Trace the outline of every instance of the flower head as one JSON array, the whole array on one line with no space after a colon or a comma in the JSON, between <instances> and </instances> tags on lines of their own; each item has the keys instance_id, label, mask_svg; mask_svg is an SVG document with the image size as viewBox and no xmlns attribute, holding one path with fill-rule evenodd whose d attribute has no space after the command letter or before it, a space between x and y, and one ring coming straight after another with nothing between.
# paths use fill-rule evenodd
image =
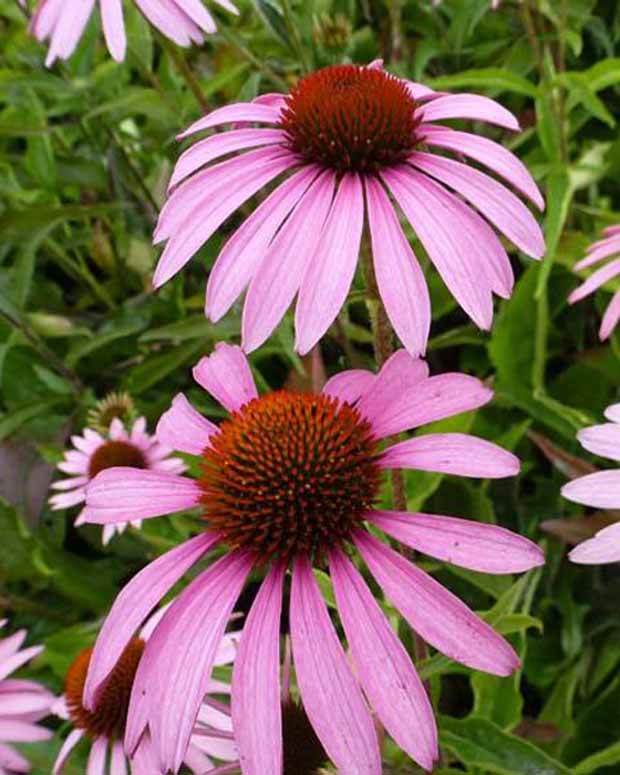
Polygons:
<instances>
[{"instance_id":1,"label":"flower head","mask_svg":"<svg viewBox=\"0 0 620 775\"><path fill-rule=\"evenodd\" d=\"M0 772L10 775L30 772L30 765L26 758L13 747L13 743L35 742L49 739L53 734L49 731L36 723L49 714L54 698L49 692L34 681L8 678L11 674L39 654L43 650L43 646L35 646L20 650L27 634L25 630L21 630L0 640ZM1 620L0 628L4 627L7 621Z\"/></svg>"},{"instance_id":2,"label":"flower head","mask_svg":"<svg viewBox=\"0 0 620 775\"><path fill-rule=\"evenodd\" d=\"M123 742L131 693L145 649L146 643L165 612L165 607L151 617L138 636L131 638L123 649L100 690L92 707L86 708L83 699L84 687L93 649L88 647L79 653L67 671L64 694L54 703L53 712L60 717L69 721L72 727L56 759L53 775L61 773L72 751L82 738L88 739L91 745L86 775L102 774L119 775L126 773L128 768L137 775L155 775L166 772L160 766L150 737L146 734L141 738L130 762L123 749ZM230 715L225 705L207 696L200 704L198 716L183 759L191 771L199 775L214 767L211 756L226 761L237 760L236 747L232 738L232 727ZM239 633L231 633L224 636L216 653L215 664L220 665L232 664L236 651ZM223 682L213 680L207 690L213 694L229 694L230 686ZM105 765L109 753L109 770Z\"/></svg>"},{"instance_id":3,"label":"flower head","mask_svg":"<svg viewBox=\"0 0 620 775\"><path fill-rule=\"evenodd\" d=\"M595 472L571 481L562 488L562 495L569 500L599 509L620 509L620 469ZM576 436L585 450L620 463L620 403L607 408L605 415L610 422L582 429ZM569 557L573 562L585 564L620 562L620 523L616 523L602 529L592 538L582 542L570 552Z\"/></svg>"},{"instance_id":4,"label":"flower head","mask_svg":"<svg viewBox=\"0 0 620 775\"><path fill-rule=\"evenodd\" d=\"M391 602L424 639L462 664L506 676L520 664L512 647L445 588L368 530L368 525L423 553L475 570L499 573L524 571L544 562L540 550L529 541L502 528L444 516L377 510L380 477L387 468L411 468L474 477L507 477L519 471L518 459L492 443L465 434L441 433L417 436L384 449L382 440L425 423L477 408L491 399L491 391L476 379L459 373L429 378L426 363L400 350L375 374L362 370L347 371L331 379L319 395L282 391L259 396L247 360L239 347L221 344L194 368L194 379L231 413L219 427L200 415L180 393L158 423L157 434L164 444L202 458L202 473L197 479L124 467L101 472L87 489L86 521L112 524L130 512L144 519L194 507L203 513L205 531L152 562L121 591L97 641L86 685L85 703L92 703L120 653L152 606L184 573L216 546L227 551L193 580L167 612L145 649L144 668L132 692L125 743L130 752L148 727L163 762L173 769L178 767L210 675L218 640L252 567L266 573L244 627L233 674L232 715L243 773L262 775L283 770L280 674L280 620L285 574L291 572L289 619L295 672L303 708L327 756L343 772L381 773L381 762L375 729L361 686L389 735L423 767L430 769L437 754L436 727L429 699L410 659L348 553L357 551ZM358 676L351 670L312 572L315 565L329 569L338 609Z\"/></svg>"},{"instance_id":5,"label":"flower head","mask_svg":"<svg viewBox=\"0 0 620 775\"><path fill-rule=\"evenodd\" d=\"M595 271L578 287L571 294L567 300L572 304L581 300L609 281L620 276L620 225L607 228L603 230L603 238L589 246L586 257L579 261L574 267L577 271L605 261L604 265ZM600 339L604 340L608 338L620 320L620 290L617 290L607 308L600 326L599 335Z\"/></svg>"},{"instance_id":6,"label":"flower head","mask_svg":"<svg viewBox=\"0 0 620 775\"><path fill-rule=\"evenodd\" d=\"M50 45L45 64L50 67L56 59L68 59L76 48L96 5L99 6L104 35L109 52L116 61L124 61L127 43L123 15L122 0L39 0L30 28L33 35L40 41L50 40ZM166 37L181 46L203 43L205 33L211 34L216 31L215 21L201 0L134 0L136 6L150 23ZM239 13L230 0L213 0L216 4L233 13Z\"/></svg>"},{"instance_id":7,"label":"flower head","mask_svg":"<svg viewBox=\"0 0 620 775\"><path fill-rule=\"evenodd\" d=\"M55 510L67 508L84 502L87 484L101 471L114 466L130 466L138 469L182 473L185 469L183 462L177 457L171 457L171 451L146 432L146 420L142 417L138 418L129 431L118 417L114 417L109 425L108 432L103 435L91 428L86 428L81 436L72 436L73 449L66 452L63 459L58 465L58 469L70 477L53 482L52 489L61 491L50 498L51 507ZM103 544L107 544L116 533L121 534L129 523L137 528L141 528L141 519L136 519L105 526L103 532ZM76 518L75 525L83 524L83 511Z\"/></svg>"},{"instance_id":8,"label":"flower head","mask_svg":"<svg viewBox=\"0 0 620 775\"><path fill-rule=\"evenodd\" d=\"M181 156L172 175L169 198L161 212L154 239L168 242L155 272L154 283L158 288L180 270L221 224L246 200L275 179L277 187L225 244L210 274L206 295L206 315L218 321L247 286L242 324L243 348L249 352L264 343L297 295L295 318L297 351L307 353L331 325L344 302L354 276L364 227L368 230L378 288L395 331L411 354L418 355L425 351L431 319L430 302L424 275L400 224L397 207L403 212L429 257L462 307L481 328L490 329L493 313L492 293L510 297L514 279L510 262L493 226L529 255L538 258L545 252L542 232L529 210L509 188L461 158L466 157L490 169L542 209L543 198L523 164L509 151L489 139L440 125L446 118L479 120L518 130L515 117L491 99L471 94L449 95L394 77L377 64L331 66L305 76L288 95L267 95L251 103L238 103L217 109L191 126L181 138L228 123L237 127L199 140ZM442 153L458 154L458 160Z\"/></svg>"}]
</instances>

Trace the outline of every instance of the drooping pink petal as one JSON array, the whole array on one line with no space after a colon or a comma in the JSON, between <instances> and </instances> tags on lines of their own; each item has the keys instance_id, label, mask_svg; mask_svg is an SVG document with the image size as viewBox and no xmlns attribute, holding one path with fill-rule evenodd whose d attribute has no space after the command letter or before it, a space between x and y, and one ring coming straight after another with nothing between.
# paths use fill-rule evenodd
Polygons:
<instances>
[{"instance_id":1,"label":"drooping pink petal","mask_svg":"<svg viewBox=\"0 0 620 775\"><path fill-rule=\"evenodd\" d=\"M402 349L395 352L385 363L360 400L358 408L362 415L370 420L374 427L381 428L382 418L399 395L422 384L428 376L428 367L425 361L418 358L413 358L406 350Z\"/></svg>"},{"instance_id":2,"label":"drooping pink petal","mask_svg":"<svg viewBox=\"0 0 620 775\"><path fill-rule=\"evenodd\" d=\"M14 773L27 773L31 771L31 767L29 761L14 749L11 746L0 743L0 766L4 772L10 775Z\"/></svg>"},{"instance_id":3,"label":"drooping pink petal","mask_svg":"<svg viewBox=\"0 0 620 775\"><path fill-rule=\"evenodd\" d=\"M99 737L94 740L91 747L86 770L86 775L104 775L106 763L107 743L107 737Z\"/></svg>"},{"instance_id":4,"label":"drooping pink petal","mask_svg":"<svg viewBox=\"0 0 620 775\"><path fill-rule=\"evenodd\" d=\"M601 341L606 340L611 334L620 320L620 291L617 291L614 295L606 310L602 320L599 332L599 337Z\"/></svg>"},{"instance_id":5,"label":"drooping pink petal","mask_svg":"<svg viewBox=\"0 0 620 775\"><path fill-rule=\"evenodd\" d=\"M596 508L609 509L620 508L620 469L595 472L576 479L563 486L561 492L563 497L575 502Z\"/></svg>"},{"instance_id":6,"label":"drooping pink petal","mask_svg":"<svg viewBox=\"0 0 620 775\"><path fill-rule=\"evenodd\" d=\"M571 304L581 300L596 290L607 282L620 274L620 258L612 261L594 272L579 286L569 295L568 302Z\"/></svg>"},{"instance_id":7,"label":"drooping pink petal","mask_svg":"<svg viewBox=\"0 0 620 775\"><path fill-rule=\"evenodd\" d=\"M68 59L74 51L84 31L93 10L95 0L85 0L76 6L60 3L56 5L56 20L53 28L50 32L50 44L45 62L46 66L50 67L56 59Z\"/></svg>"},{"instance_id":8,"label":"drooping pink petal","mask_svg":"<svg viewBox=\"0 0 620 775\"><path fill-rule=\"evenodd\" d=\"M604 414L606 418L612 422L620 423L620 402L609 406L605 409Z\"/></svg>"},{"instance_id":9,"label":"drooping pink petal","mask_svg":"<svg viewBox=\"0 0 620 775\"><path fill-rule=\"evenodd\" d=\"M179 11L179 6L167 0L134 0L137 6L150 23L164 35L180 46L188 46L193 43L198 44L202 43L203 37L201 30L185 13Z\"/></svg>"},{"instance_id":10,"label":"drooping pink petal","mask_svg":"<svg viewBox=\"0 0 620 775\"><path fill-rule=\"evenodd\" d=\"M341 773L381 775L382 770L377 738L372 720L358 685L352 674L316 582L308 559L300 555L294 562L290 603L290 626L295 669L304 709L327 754Z\"/></svg>"},{"instance_id":11,"label":"drooping pink petal","mask_svg":"<svg viewBox=\"0 0 620 775\"><path fill-rule=\"evenodd\" d=\"M389 198L378 181L368 177L366 181L366 189L369 229L371 238L373 261L378 288L392 326L407 350L414 356L423 355L426 351L431 319L430 299L425 278L417 259L401 228Z\"/></svg>"},{"instance_id":12,"label":"drooping pink petal","mask_svg":"<svg viewBox=\"0 0 620 775\"><path fill-rule=\"evenodd\" d=\"M493 443L467 434L455 433L436 433L416 437L393 445L384 452L379 462L382 468L409 468L477 478L501 478L517 475L520 469L520 463L517 457Z\"/></svg>"},{"instance_id":13,"label":"drooping pink petal","mask_svg":"<svg viewBox=\"0 0 620 775\"><path fill-rule=\"evenodd\" d=\"M437 730L431 703L424 687L406 651L385 617L360 574L340 550L330 552L330 571L339 612L361 684L373 707L387 731L402 749L426 770L431 770L438 755Z\"/></svg>"},{"instance_id":14,"label":"drooping pink petal","mask_svg":"<svg viewBox=\"0 0 620 775\"><path fill-rule=\"evenodd\" d=\"M53 734L50 730L30 722L8 718L0 718L0 740L7 742L37 742L47 740L51 738Z\"/></svg>"},{"instance_id":15,"label":"drooping pink petal","mask_svg":"<svg viewBox=\"0 0 620 775\"><path fill-rule=\"evenodd\" d=\"M203 533L190 539L159 557L144 568L121 590L104 622L94 647L85 684L83 700L86 708L92 709L95 704L97 692L117 662L130 639L156 605L191 567L218 542L219 537L211 533Z\"/></svg>"},{"instance_id":16,"label":"drooping pink petal","mask_svg":"<svg viewBox=\"0 0 620 775\"><path fill-rule=\"evenodd\" d=\"M590 246L587 252L587 256L576 263L574 269L577 271L587 268L615 254L620 252L620 238L616 238L603 240L597 247Z\"/></svg>"},{"instance_id":17,"label":"drooping pink petal","mask_svg":"<svg viewBox=\"0 0 620 775\"><path fill-rule=\"evenodd\" d=\"M279 185L275 189L233 234L225 244L210 273L207 285L205 312L216 323L230 308L235 300L246 287L260 265L271 241L289 214L304 194L309 186L319 173L319 168L312 165L304 167Z\"/></svg>"},{"instance_id":18,"label":"drooping pink petal","mask_svg":"<svg viewBox=\"0 0 620 775\"><path fill-rule=\"evenodd\" d=\"M211 422L196 410L181 392L174 397L170 408L161 417L157 425L156 435L161 442L172 449L195 455L200 455L209 444L209 439L213 434L218 432L218 426Z\"/></svg>"},{"instance_id":19,"label":"drooping pink petal","mask_svg":"<svg viewBox=\"0 0 620 775\"><path fill-rule=\"evenodd\" d=\"M423 129L425 143L431 146L445 148L459 154L463 154L488 167L501 176L532 201L539 209L544 210L545 204L542 196L527 168L518 157L503 146L482 136L466 132L455 131L449 128L431 125L426 125Z\"/></svg>"},{"instance_id":20,"label":"drooping pink petal","mask_svg":"<svg viewBox=\"0 0 620 775\"><path fill-rule=\"evenodd\" d=\"M81 729L73 729L66 738L57 756L53 766L52 775L59 775L62 771L66 762L72 751L84 735L86 733Z\"/></svg>"},{"instance_id":21,"label":"drooping pink petal","mask_svg":"<svg viewBox=\"0 0 620 775\"><path fill-rule=\"evenodd\" d=\"M126 750L133 751L145 727L140 728L146 718L164 770L171 769L176 772L180 767L192 733L193 726L210 679L215 656L233 607L253 564L253 558L245 552L235 552L223 557L194 580L175 600L148 642L137 671L130 704L126 738Z\"/></svg>"},{"instance_id":22,"label":"drooping pink petal","mask_svg":"<svg viewBox=\"0 0 620 775\"><path fill-rule=\"evenodd\" d=\"M201 0L175 0L180 10L188 16L194 24L202 29L209 34L213 34L216 30L216 26L213 18Z\"/></svg>"},{"instance_id":23,"label":"drooping pink petal","mask_svg":"<svg viewBox=\"0 0 620 775\"><path fill-rule=\"evenodd\" d=\"M5 660L17 652L25 641L28 632L24 629L21 629L10 636L0 640L0 664Z\"/></svg>"},{"instance_id":24,"label":"drooping pink petal","mask_svg":"<svg viewBox=\"0 0 620 775\"><path fill-rule=\"evenodd\" d=\"M612 460L620 461L620 425L615 423L607 423L601 425L591 426L580 430L577 434L577 438L582 446L587 450L597 455L608 458Z\"/></svg>"},{"instance_id":25,"label":"drooping pink petal","mask_svg":"<svg viewBox=\"0 0 620 775\"><path fill-rule=\"evenodd\" d=\"M266 255L251 282L248 290L242 317L242 344L245 352L251 352L261 345L273 331L287 310L300 286L306 268L315 255L332 199L335 177L331 171L325 171L313 182L269 247Z\"/></svg>"},{"instance_id":26,"label":"drooping pink petal","mask_svg":"<svg viewBox=\"0 0 620 775\"><path fill-rule=\"evenodd\" d=\"M0 665L0 680L4 679L20 667L24 665L32 659L39 655L43 651L43 646L32 646L16 653L4 660ZM10 739L8 738L3 738L0 734L0 739Z\"/></svg>"},{"instance_id":27,"label":"drooping pink petal","mask_svg":"<svg viewBox=\"0 0 620 775\"><path fill-rule=\"evenodd\" d=\"M195 381L199 384L230 412L234 412L253 399L258 397L258 393L246 355L238 346L220 342L216 346L211 355L202 358L192 371Z\"/></svg>"},{"instance_id":28,"label":"drooping pink petal","mask_svg":"<svg viewBox=\"0 0 620 775\"><path fill-rule=\"evenodd\" d=\"M14 716L33 713L37 713L49 709L51 701L53 697L45 692L0 691L0 717L12 715Z\"/></svg>"},{"instance_id":29,"label":"drooping pink petal","mask_svg":"<svg viewBox=\"0 0 620 775\"><path fill-rule=\"evenodd\" d=\"M544 554L536 544L522 536L499 526L446 516L430 514L389 511L374 511L367 514L367 519L393 538L418 551L446 562L481 572L496 574L521 573L544 563Z\"/></svg>"},{"instance_id":30,"label":"drooping pink petal","mask_svg":"<svg viewBox=\"0 0 620 775\"><path fill-rule=\"evenodd\" d=\"M583 542L574 548L569 554L570 560L576 563L583 564L599 564L615 562L620 562L620 522L609 526L596 533L594 537Z\"/></svg>"},{"instance_id":31,"label":"drooping pink petal","mask_svg":"<svg viewBox=\"0 0 620 775\"><path fill-rule=\"evenodd\" d=\"M493 314L493 303L490 284L486 280L486 273L480 264L486 260L486 251L481 237L471 230L472 220L463 216L465 205L447 190L425 175L419 173L410 168L404 167L386 171L382 175L447 286L465 311L480 328L487 331L491 326Z\"/></svg>"},{"instance_id":32,"label":"drooping pink petal","mask_svg":"<svg viewBox=\"0 0 620 775\"><path fill-rule=\"evenodd\" d=\"M201 491L198 485L194 480L181 476L158 471L125 467L116 467L103 470L92 480L87 490L86 523L105 524L157 517L192 508L199 502Z\"/></svg>"},{"instance_id":33,"label":"drooping pink petal","mask_svg":"<svg viewBox=\"0 0 620 775\"><path fill-rule=\"evenodd\" d=\"M330 378L323 387L322 393L333 397L352 405L356 403L364 393L368 391L376 378L376 375L367 370L361 369L351 369L337 374Z\"/></svg>"},{"instance_id":34,"label":"drooping pink petal","mask_svg":"<svg viewBox=\"0 0 620 775\"><path fill-rule=\"evenodd\" d=\"M278 124L280 117L280 109L258 103L234 103L223 107L217 108L188 127L185 131L178 135L176 139L181 139L196 133L220 125L241 122Z\"/></svg>"},{"instance_id":35,"label":"drooping pink petal","mask_svg":"<svg viewBox=\"0 0 620 775\"><path fill-rule=\"evenodd\" d=\"M272 569L263 582L246 621L233 671L232 686L232 714L235 737L239 750L239 758L244 775L263 775L267 773L280 773L282 769L282 733L280 683L280 650L279 645L282 596L285 567L281 563Z\"/></svg>"},{"instance_id":36,"label":"drooping pink petal","mask_svg":"<svg viewBox=\"0 0 620 775\"><path fill-rule=\"evenodd\" d=\"M450 658L466 665L495 675L506 676L518 669L520 662L512 647L485 622L476 615L459 599L426 573L365 531L358 531L354 537L354 541L368 567L387 596L415 631L429 643Z\"/></svg>"},{"instance_id":37,"label":"drooping pink petal","mask_svg":"<svg viewBox=\"0 0 620 775\"><path fill-rule=\"evenodd\" d=\"M122 743L121 741L117 741L112 744L110 767L110 775L127 775L127 762Z\"/></svg>"},{"instance_id":38,"label":"drooping pink petal","mask_svg":"<svg viewBox=\"0 0 620 775\"><path fill-rule=\"evenodd\" d=\"M102 20L102 24L107 46L113 58L119 62L124 60L126 51L126 38L124 25L122 4L121 0L100 0L100 7Z\"/></svg>"},{"instance_id":39,"label":"drooping pink petal","mask_svg":"<svg viewBox=\"0 0 620 775\"><path fill-rule=\"evenodd\" d=\"M374 415L373 426L378 436L382 438L479 408L492 399L494 393L478 379L462 373L447 373L428 378L413 386L395 393L391 402L385 405L380 415Z\"/></svg>"},{"instance_id":40,"label":"drooping pink petal","mask_svg":"<svg viewBox=\"0 0 620 775\"><path fill-rule=\"evenodd\" d=\"M346 173L342 178L323 228L320 241L311 260L307 265L301 284L295 312L296 350L303 355L307 354L328 329L342 308L353 280L358 259L364 219L364 199L362 183L358 175Z\"/></svg>"},{"instance_id":41,"label":"drooping pink petal","mask_svg":"<svg viewBox=\"0 0 620 775\"><path fill-rule=\"evenodd\" d=\"M182 154L176 164L167 189L170 190L201 167L207 164L215 159L233 152L250 148L281 143L284 137L283 131L276 129L240 129L212 135L194 144Z\"/></svg>"},{"instance_id":42,"label":"drooping pink petal","mask_svg":"<svg viewBox=\"0 0 620 775\"><path fill-rule=\"evenodd\" d=\"M494 100L480 95L464 93L437 97L417 109L423 116L423 122L433 122L448 119L468 119L482 121L504 127L514 131L519 131L519 124L515 116Z\"/></svg>"}]
</instances>

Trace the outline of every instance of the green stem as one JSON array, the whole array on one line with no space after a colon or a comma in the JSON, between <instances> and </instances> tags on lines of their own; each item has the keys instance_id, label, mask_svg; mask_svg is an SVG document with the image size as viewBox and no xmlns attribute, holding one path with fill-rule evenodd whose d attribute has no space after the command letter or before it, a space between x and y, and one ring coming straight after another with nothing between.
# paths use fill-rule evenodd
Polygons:
<instances>
[{"instance_id":1,"label":"green stem","mask_svg":"<svg viewBox=\"0 0 620 775\"><path fill-rule=\"evenodd\" d=\"M286 93L289 89L288 85L285 80L278 75L273 69L262 60L255 56L237 37L224 27L221 27L218 31L220 36L227 42L236 49L238 53L255 67L280 91Z\"/></svg>"},{"instance_id":2,"label":"green stem","mask_svg":"<svg viewBox=\"0 0 620 775\"><path fill-rule=\"evenodd\" d=\"M209 104L203 92L200 84L194 73L187 63L184 57L179 51L175 44L171 42L162 35L158 35L159 39L162 46L166 51L170 57L179 73L183 78L199 105L203 113L207 113L211 110Z\"/></svg>"},{"instance_id":3,"label":"green stem","mask_svg":"<svg viewBox=\"0 0 620 775\"><path fill-rule=\"evenodd\" d=\"M304 48L302 39L299 32L299 25L296 24L292 10L290 0L281 0L285 24L292 40L298 57L303 70L307 73L311 68Z\"/></svg>"}]
</instances>

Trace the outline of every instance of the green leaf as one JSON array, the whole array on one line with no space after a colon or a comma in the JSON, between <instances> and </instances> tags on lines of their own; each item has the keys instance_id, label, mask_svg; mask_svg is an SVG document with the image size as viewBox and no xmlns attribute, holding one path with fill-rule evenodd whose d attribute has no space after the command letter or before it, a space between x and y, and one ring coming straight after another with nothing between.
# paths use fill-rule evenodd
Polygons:
<instances>
[{"instance_id":1,"label":"green leaf","mask_svg":"<svg viewBox=\"0 0 620 775\"><path fill-rule=\"evenodd\" d=\"M574 775L589 775L592 773L598 773L603 767L607 767L613 765L620 764L620 741L605 749L582 760L573 770Z\"/></svg>"},{"instance_id":2,"label":"green leaf","mask_svg":"<svg viewBox=\"0 0 620 775\"><path fill-rule=\"evenodd\" d=\"M512 92L535 98L538 94L538 88L524 77L500 68L477 69L467 70L455 74L429 79L429 84L435 89L439 90L444 89L448 90L466 88L473 88L483 91L491 89L503 92Z\"/></svg>"},{"instance_id":3,"label":"green leaf","mask_svg":"<svg viewBox=\"0 0 620 775\"><path fill-rule=\"evenodd\" d=\"M125 381L125 388L131 393L138 395L159 382L171 373L189 363L205 350L204 342L191 340L184 345L164 354L150 357L143 363L133 369Z\"/></svg>"}]
</instances>

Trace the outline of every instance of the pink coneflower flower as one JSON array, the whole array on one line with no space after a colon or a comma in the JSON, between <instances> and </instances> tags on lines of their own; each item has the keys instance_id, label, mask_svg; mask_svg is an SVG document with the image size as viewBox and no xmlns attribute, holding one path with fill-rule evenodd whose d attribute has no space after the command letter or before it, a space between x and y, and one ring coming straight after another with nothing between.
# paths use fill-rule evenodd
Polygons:
<instances>
[{"instance_id":1,"label":"pink coneflower flower","mask_svg":"<svg viewBox=\"0 0 620 775\"><path fill-rule=\"evenodd\" d=\"M620 469L595 472L571 481L562 488L562 495L569 500L600 509L620 509ZM620 462L620 403L607 408L605 415L610 422L600 425L589 427L578 432L577 438L585 449L595 454ZM573 549L568 556L573 562L585 564L620 562L620 522L601 529L593 538L584 541Z\"/></svg>"},{"instance_id":2,"label":"pink coneflower flower","mask_svg":"<svg viewBox=\"0 0 620 775\"><path fill-rule=\"evenodd\" d=\"M441 94L391 75L378 66L343 65L324 68L303 78L291 92L218 108L191 126L181 138L227 123L237 127L200 140L180 156L171 179L171 192L159 218L154 241L168 241L153 278L157 288L174 276L238 207L267 184L279 178L277 187L225 244L209 276L206 294L206 315L217 322L248 285L242 320L243 348L251 352L267 339L296 296L296 350L306 354L328 329L344 303L356 269L364 225L368 229L378 287L392 325L408 351L416 356L425 350L432 315L425 277L399 222L397 206L403 212L441 276L467 314L483 329L490 329L493 313L492 293L509 297L514 283L509 259L491 224L526 253L538 259L544 252L543 234L529 210L509 188L470 164L435 152L444 150L487 166L542 209L544 201L524 165L505 148L488 139L442 126L439 122L452 118L480 120L519 130L515 117L491 99L471 94ZM267 128L248 128L253 124L267 124Z\"/></svg>"},{"instance_id":3,"label":"pink coneflower flower","mask_svg":"<svg viewBox=\"0 0 620 775\"><path fill-rule=\"evenodd\" d=\"M410 659L348 554L355 549L396 608L424 639L460 663L498 675L509 675L520 663L511 646L455 596L367 529L368 524L418 551L475 570L496 573L521 572L544 562L537 545L504 529L450 517L375 510L385 469L409 468L475 477L508 477L519 471L518 458L487 441L459 433L420 435L383 450L381 440L424 423L477 408L491 399L492 392L475 378L456 373L429 378L426 364L401 350L389 359L378 375L362 370L347 371L329 380L320 395L282 390L259 397L247 360L239 347L222 344L195 366L194 379L231 413L219 427L200 415L180 393L158 423L157 436L171 447L202 457L199 479L128 468L104 470L88 487L86 521L107 525L126 520L128 512L145 519L196 507L204 513L205 531L147 565L119 594L96 643L84 694L87 706L93 704L116 659L151 608L184 573L216 546L229 551L193 580L167 612L146 647L132 696L125 744L132 752L148 731L164 764L177 771L210 675L217 643L251 569L264 569L266 574L244 628L232 680L232 716L244 774L279 775L283 764L279 666L280 611L286 570L291 570L290 627L295 673L304 709L329 758L341 772L381 773L381 763L375 728L362 689L390 736L422 766L430 770L438 752L432 707ZM329 567L337 604L358 677L351 671L311 569L316 565Z\"/></svg>"},{"instance_id":4,"label":"pink coneflower flower","mask_svg":"<svg viewBox=\"0 0 620 775\"><path fill-rule=\"evenodd\" d=\"M105 40L111 56L118 61L124 60L126 52L126 35L123 17L122 0L53 0L40 0L30 26L31 31L39 41L50 40L50 45L45 64L50 67L56 59L68 59L74 52L96 5L99 7ZM151 24L165 36L181 46L203 43L205 33L211 34L216 31L215 21L201 0L134 0L136 6ZM228 0L212 0L219 6L235 14L238 9Z\"/></svg>"},{"instance_id":5,"label":"pink coneflower flower","mask_svg":"<svg viewBox=\"0 0 620 775\"><path fill-rule=\"evenodd\" d=\"M603 266L595 271L578 287L571 293L568 299L570 305L581 300L609 281L620 276L620 225L605 228L603 232L604 238L589 246L586 257L579 261L575 266L575 270L581 270L599 263L604 260L614 257ZM620 291L617 290L607 308L600 326L599 335L601 340L608 339L620 319Z\"/></svg>"},{"instance_id":6,"label":"pink coneflower flower","mask_svg":"<svg viewBox=\"0 0 620 775\"><path fill-rule=\"evenodd\" d=\"M166 607L151 617L138 636L130 639L123 647L103 686L93 707L87 710L82 697L87 673L93 650L89 648L80 652L71 665L66 675L64 693L53 706L53 712L61 718L71 721L73 727L58 754L52 775L61 773L72 751L84 736L91 744L86 775L125 775L129 771L135 775L156 775L167 772L159 764L152 742L147 735L143 736L131 762L124 752L123 741L131 692L148 640L165 611ZM228 762L237 760L238 756L232 733L232 722L226 705L211 697L202 697L197 717L182 759L191 772L201 775L216 767L211 757ZM225 634L217 646L214 665L232 665L237 649L239 632ZM211 679L204 694L230 695L230 684Z\"/></svg>"},{"instance_id":7,"label":"pink coneflower flower","mask_svg":"<svg viewBox=\"0 0 620 775\"><path fill-rule=\"evenodd\" d=\"M171 451L146 432L146 421L142 416L135 421L130 431L126 430L121 420L115 417L110 424L108 433L104 436L92 429L86 428L81 436L76 435L71 438L75 448L66 452L63 459L58 465L59 470L71 476L55 482L51 485L52 489L63 491L50 497L51 508L55 510L67 508L85 502L87 484L101 471L111 467L121 466L180 474L186 469L183 463L178 457L171 457ZM121 534L129 524L137 528L141 528L141 520L129 518L127 521L104 527L102 539L105 546L116 533ZM75 524L80 526L84 522L82 510L76 519Z\"/></svg>"},{"instance_id":8,"label":"pink coneflower flower","mask_svg":"<svg viewBox=\"0 0 620 775\"><path fill-rule=\"evenodd\" d=\"M26 758L13 747L13 743L37 742L50 739L53 733L36 723L48 715L54 699L53 695L37 683L29 680L7 678L14 672L36 656L43 650L43 646L35 646L20 650L27 634L25 630L21 630L0 640L0 774L7 775L30 772L31 768ZM0 623L0 630L7 622L3 619Z\"/></svg>"}]
</instances>

